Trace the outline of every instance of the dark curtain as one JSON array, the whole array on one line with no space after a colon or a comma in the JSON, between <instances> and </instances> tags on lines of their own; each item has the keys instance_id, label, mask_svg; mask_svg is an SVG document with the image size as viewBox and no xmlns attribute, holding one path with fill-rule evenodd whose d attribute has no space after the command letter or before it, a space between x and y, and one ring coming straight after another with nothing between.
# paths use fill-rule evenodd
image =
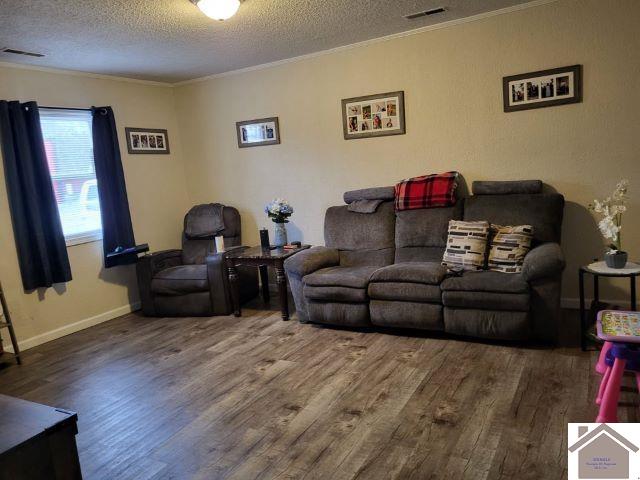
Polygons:
<instances>
[{"instance_id":1,"label":"dark curtain","mask_svg":"<svg viewBox=\"0 0 640 480\"><path fill-rule=\"evenodd\" d=\"M114 115L111 107L92 107L93 120L92 125L94 157L101 212L103 237L104 263L106 269L118 265L135 263L137 259L137 254L122 255L110 259L106 255L117 250L130 248L135 246L135 242L129 208L124 174L122 165Z\"/></svg>"},{"instance_id":2,"label":"dark curtain","mask_svg":"<svg viewBox=\"0 0 640 480\"><path fill-rule=\"evenodd\" d=\"M40 122L38 107L35 101L22 104L16 101L0 101L0 132L8 197L23 285L25 290L32 290L41 287L50 287L53 283L69 282L72 278L65 241L46 157Z\"/></svg>"}]
</instances>

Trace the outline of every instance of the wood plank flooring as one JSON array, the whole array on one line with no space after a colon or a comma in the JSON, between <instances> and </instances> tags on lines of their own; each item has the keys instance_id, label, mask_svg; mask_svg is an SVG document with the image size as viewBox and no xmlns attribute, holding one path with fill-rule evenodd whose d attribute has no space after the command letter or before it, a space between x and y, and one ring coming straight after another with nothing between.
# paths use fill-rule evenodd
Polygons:
<instances>
[{"instance_id":1,"label":"wood plank flooring","mask_svg":"<svg viewBox=\"0 0 640 480\"><path fill-rule=\"evenodd\" d=\"M83 471L86 479L434 479L566 479L567 422L593 421L596 411L593 402L598 379L592 372L596 353L583 353L576 348L554 349L484 343L437 337L338 330L281 321L278 310L245 309L243 317L156 319L131 314L26 351L23 366L0 369L0 393L73 410L79 413L78 447ZM637 395L625 391L621 420L637 421Z\"/></svg>"}]
</instances>

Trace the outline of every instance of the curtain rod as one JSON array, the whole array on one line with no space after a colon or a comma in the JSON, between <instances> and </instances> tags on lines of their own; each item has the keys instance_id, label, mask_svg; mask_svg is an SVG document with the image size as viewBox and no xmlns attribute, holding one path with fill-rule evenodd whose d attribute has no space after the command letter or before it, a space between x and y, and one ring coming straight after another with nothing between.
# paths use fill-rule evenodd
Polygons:
<instances>
[{"instance_id":1,"label":"curtain rod","mask_svg":"<svg viewBox=\"0 0 640 480\"><path fill-rule=\"evenodd\" d=\"M39 109L43 109L62 110L85 111L92 111L92 109L90 108L84 108L64 107L43 106L38 106Z\"/></svg>"}]
</instances>

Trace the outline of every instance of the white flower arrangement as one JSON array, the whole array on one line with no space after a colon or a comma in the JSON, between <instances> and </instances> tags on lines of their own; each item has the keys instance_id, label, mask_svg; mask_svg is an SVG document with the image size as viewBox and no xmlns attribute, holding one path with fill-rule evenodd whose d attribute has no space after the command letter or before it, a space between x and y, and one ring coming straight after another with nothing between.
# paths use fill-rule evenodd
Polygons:
<instances>
[{"instance_id":1,"label":"white flower arrangement","mask_svg":"<svg viewBox=\"0 0 640 480\"><path fill-rule=\"evenodd\" d=\"M273 222L278 223L288 223L288 217L291 216L294 211L288 202L288 201L280 198L276 198L269 203L265 207L265 213L271 218Z\"/></svg>"},{"instance_id":2,"label":"white flower arrangement","mask_svg":"<svg viewBox=\"0 0 640 480\"><path fill-rule=\"evenodd\" d=\"M621 236L622 222L622 215L626 210L626 203L628 200L627 192L629 181L623 178L617 185L612 195L603 200L594 200L594 203L588 206L591 210L603 216L598 224L599 230L606 241L610 242L608 246L612 253L622 250Z\"/></svg>"}]
</instances>

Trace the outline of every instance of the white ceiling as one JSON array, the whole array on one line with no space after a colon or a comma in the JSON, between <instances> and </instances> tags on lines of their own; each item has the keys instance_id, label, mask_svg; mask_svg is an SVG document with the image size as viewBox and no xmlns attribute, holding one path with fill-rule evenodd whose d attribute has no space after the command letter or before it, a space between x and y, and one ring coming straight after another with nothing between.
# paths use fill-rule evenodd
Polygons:
<instances>
[{"instance_id":1,"label":"white ceiling","mask_svg":"<svg viewBox=\"0 0 640 480\"><path fill-rule=\"evenodd\" d=\"M187 0L0 0L0 49L5 47L46 54L42 59L0 53L0 61L27 64L172 83L276 61L320 51L439 23L471 16L527 2L529 0L244 0L237 15L225 22L217 22L206 17ZM410 21L402 16L440 6L447 7L446 13Z\"/></svg>"}]
</instances>

